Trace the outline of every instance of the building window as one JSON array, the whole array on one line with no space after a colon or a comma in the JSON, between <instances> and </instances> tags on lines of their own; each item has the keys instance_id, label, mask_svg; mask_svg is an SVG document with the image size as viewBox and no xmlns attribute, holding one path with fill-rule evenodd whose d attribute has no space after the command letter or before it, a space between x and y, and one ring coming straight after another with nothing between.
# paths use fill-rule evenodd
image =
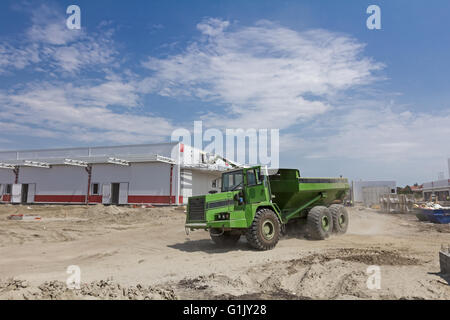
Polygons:
<instances>
[{"instance_id":1,"label":"building window","mask_svg":"<svg viewBox=\"0 0 450 320\"><path fill-rule=\"evenodd\" d=\"M10 195L12 192L12 184L8 184L6 185L5 194Z\"/></svg>"},{"instance_id":2,"label":"building window","mask_svg":"<svg viewBox=\"0 0 450 320\"><path fill-rule=\"evenodd\" d=\"M99 183L93 183L92 186L92 194L94 195L98 195L99 193Z\"/></svg>"},{"instance_id":3,"label":"building window","mask_svg":"<svg viewBox=\"0 0 450 320\"><path fill-rule=\"evenodd\" d=\"M219 177L218 179L214 179L212 182L212 188L219 188L219 187L221 184L221 180Z\"/></svg>"}]
</instances>

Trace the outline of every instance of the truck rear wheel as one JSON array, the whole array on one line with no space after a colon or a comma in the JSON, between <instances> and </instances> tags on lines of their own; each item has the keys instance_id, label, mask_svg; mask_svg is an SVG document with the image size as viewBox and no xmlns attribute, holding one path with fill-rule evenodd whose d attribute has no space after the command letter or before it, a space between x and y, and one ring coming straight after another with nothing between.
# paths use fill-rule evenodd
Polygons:
<instances>
[{"instance_id":1,"label":"truck rear wheel","mask_svg":"<svg viewBox=\"0 0 450 320\"><path fill-rule=\"evenodd\" d=\"M308 231L310 238L317 240L323 240L329 237L333 229L333 222L332 215L330 211L327 207L321 206L314 206L309 212L307 217L307 221Z\"/></svg>"},{"instance_id":2,"label":"truck rear wheel","mask_svg":"<svg viewBox=\"0 0 450 320\"><path fill-rule=\"evenodd\" d=\"M249 244L254 248L260 250L269 250L275 247L279 240L281 231L281 225L277 215L270 209L265 208L257 211L251 226L248 229L246 233L246 237Z\"/></svg>"},{"instance_id":3,"label":"truck rear wheel","mask_svg":"<svg viewBox=\"0 0 450 320\"><path fill-rule=\"evenodd\" d=\"M334 204L329 207L332 216L333 222L333 232L340 234L345 234L348 228L348 215L347 211L343 205Z\"/></svg>"},{"instance_id":4,"label":"truck rear wheel","mask_svg":"<svg viewBox=\"0 0 450 320\"><path fill-rule=\"evenodd\" d=\"M210 236L214 243L222 247L229 247L235 245L239 240L241 236L242 235L238 233L234 233L231 231L227 231L223 232L219 229L210 229Z\"/></svg>"}]
</instances>

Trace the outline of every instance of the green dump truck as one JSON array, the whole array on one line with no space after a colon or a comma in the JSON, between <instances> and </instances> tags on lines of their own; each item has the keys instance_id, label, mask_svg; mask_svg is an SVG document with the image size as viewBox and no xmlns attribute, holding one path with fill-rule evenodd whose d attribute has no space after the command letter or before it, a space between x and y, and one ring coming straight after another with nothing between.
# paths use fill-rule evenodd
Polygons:
<instances>
[{"instance_id":1,"label":"green dump truck","mask_svg":"<svg viewBox=\"0 0 450 320\"><path fill-rule=\"evenodd\" d=\"M185 226L187 230L203 229L209 231L212 239L216 244L229 246L237 243L241 236L245 235L249 244L259 250L268 250L274 248L278 242L285 225L293 219L303 219L307 226L307 231L310 238L320 240L327 238L332 232L339 233L345 233L348 226L348 215L344 206L340 204L349 189L348 179L342 178L303 178L297 169L279 169L276 174L269 175L266 169L256 166L226 172L222 174L222 185L220 193L211 193L206 195L190 197L188 201L186 222Z\"/></svg>"}]
</instances>

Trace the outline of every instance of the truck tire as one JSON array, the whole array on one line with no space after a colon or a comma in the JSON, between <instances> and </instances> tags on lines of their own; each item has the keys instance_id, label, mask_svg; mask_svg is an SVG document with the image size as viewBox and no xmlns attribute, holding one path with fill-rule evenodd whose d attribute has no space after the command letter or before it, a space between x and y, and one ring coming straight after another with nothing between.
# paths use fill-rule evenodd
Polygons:
<instances>
[{"instance_id":1,"label":"truck tire","mask_svg":"<svg viewBox=\"0 0 450 320\"><path fill-rule=\"evenodd\" d=\"M333 231L334 233L343 234L347 231L349 222L348 215L347 211L343 205L334 204L329 207L332 216L333 222Z\"/></svg>"},{"instance_id":2,"label":"truck tire","mask_svg":"<svg viewBox=\"0 0 450 320\"><path fill-rule=\"evenodd\" d=\"M251 225L248 229L246 233L246 237L249 244L254 248L258 250L269 250L274 248L278 242L280 237L281 231L281 224L278 217L274 211L270 209L265 208L257 211L255 215L254 219Z\"/></svg>"},{"instance_id":3,"label":"truck tire","mask_svg":"<svg viewBox=\"0 0 450 320\"><path fill-rule=\"evenodd\" d=\"M321 206L314 206L309 212L307 217L307 221L308 233L310 238L316 240L323 240L329 237L332 232L333 228L333 221L332 216L330 211L327 207Z\"/></svg>"},{"instance_id":4,"label":"truck tire","mask_svg":"<svg viewBox=\"0 0 450 320\"><path fill-rule=\"evenodd\" d=\"M234 233L231 231L227 231L223 232L219 229L210 229L210 236L213 242L217 245L223 247L229 247L235 245L239 240L241 236L242 235L238 233Z\"/></svg>"}]
</instances>

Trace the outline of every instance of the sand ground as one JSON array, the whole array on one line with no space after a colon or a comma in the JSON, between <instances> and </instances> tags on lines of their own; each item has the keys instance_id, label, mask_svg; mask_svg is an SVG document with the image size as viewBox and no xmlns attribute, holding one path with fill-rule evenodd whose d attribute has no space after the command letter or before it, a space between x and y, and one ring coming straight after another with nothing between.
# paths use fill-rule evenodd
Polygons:
<instances>
[{"instance_id":1,"label":"sand ground","mask_svg":"<svg viewBox=\"0 0 450 320\"><path fill-rule=\"evenodd\" d=\"M140 208L92 206L22 206L0 205L0 299L237 299L450 299L450 276L440 274L438 253L442 244L450 244L450 225L437 225L420 222L412 215L397 215L383 214L371 209L349 208L350 222L348 233L321 241L306 240L301 226L289 225L288 232L274 250L262 252L251 250L243 236L235 248L218 248L211 241L207 232L195 231L186 236L184 228L185 213L182 208ZM67 269L71 265L79 266L81 271L81 290L71 290L66 287ZM372 265L380 266L380 289L367 289L368 276L367 268ZM9 214L33 214L42 216L41 221L13 221L6 219Z\"/></svg>"}]
</instances>

